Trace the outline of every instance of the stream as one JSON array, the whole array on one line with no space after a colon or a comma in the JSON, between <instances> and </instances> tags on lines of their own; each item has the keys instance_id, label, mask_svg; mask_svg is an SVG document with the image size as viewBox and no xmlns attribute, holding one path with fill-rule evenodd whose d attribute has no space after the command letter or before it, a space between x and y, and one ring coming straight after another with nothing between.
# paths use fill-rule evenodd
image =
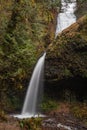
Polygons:
<instances>
[{"instance_id":1,"label":"stream","mask_svg":"<svg viewBox=\"0 0 87 130\"><path fill-rule=\"evenodd\" d=\"M76 22L76 17L74 13L76 9L76 4L77 6L76 0L61 0L61 7L60 12L57 17L57 25L55 35L56 38L57 36L60 32L68 27L72 24Z\"/></svg>"}]
</instances>

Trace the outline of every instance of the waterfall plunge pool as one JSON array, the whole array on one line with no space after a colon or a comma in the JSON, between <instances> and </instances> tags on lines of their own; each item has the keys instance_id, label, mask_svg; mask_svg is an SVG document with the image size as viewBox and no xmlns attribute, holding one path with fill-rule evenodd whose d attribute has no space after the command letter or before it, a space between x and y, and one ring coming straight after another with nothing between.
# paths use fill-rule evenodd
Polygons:
<instances>
[{"instance_id":1,"label":"waterfall plunge pool","mask_svg":"<svg viewBox=\"0 0 87 130\"><path fill-rule=\"evenodd\" d=\"M29 118L35 117L33 118L38 117L45 117L47 116L42 114L38 114L32 115L34 114L25 113L27 114L20 114L10 115L16 118L22 119L26 118L24 119Z\"/></svg>"}]
</instances>

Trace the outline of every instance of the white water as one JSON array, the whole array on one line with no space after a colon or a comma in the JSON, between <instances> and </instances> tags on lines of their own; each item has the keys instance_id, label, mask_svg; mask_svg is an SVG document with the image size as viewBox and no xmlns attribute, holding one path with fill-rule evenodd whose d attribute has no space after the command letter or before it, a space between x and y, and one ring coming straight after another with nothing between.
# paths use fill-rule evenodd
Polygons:
<instances>
[{"instance_id":1,"label":"white water","mask_svg":"<svg viewBox=\"0 0 87 130\"><path fill-rule=\"evenodd\" d=\"M38 106L38 101L41 97L38 98L38 94L39 90L41 90L42 84L41 85L42 81L42 78L44 66L45 57L46 53L43 53L45 54L41 57L40 58L37 63L34 70L31 78L30 83L28 87L28 88L25 99L22 111L22 114L20 115L14 115L14 117L23 118L29 118L31 117L44 116L40 114L39 115L40 111L39 113L38 108L37 104ZM41 91L40 92L41 95Z\"/></svg>"},{"instance_id":2,"label":"white water","mask_svg":"<svg viewBox=\"0 0 87 130\"><path fill-rule=\"evenodd\" d=\"M57 20L57 25L55 34L55 38L58 34L59 33L63 30L70 26L72 24L76 22L76 17L74 13L76 9L76 0L61 0L61 11L58 15Z\"/></svg>"}]
</instances>

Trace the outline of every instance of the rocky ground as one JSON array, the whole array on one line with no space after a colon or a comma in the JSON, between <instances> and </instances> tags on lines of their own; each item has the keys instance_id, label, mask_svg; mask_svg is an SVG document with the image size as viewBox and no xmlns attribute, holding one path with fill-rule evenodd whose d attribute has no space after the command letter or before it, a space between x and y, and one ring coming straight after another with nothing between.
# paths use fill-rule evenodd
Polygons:
<instances>
[{"instance_id":1,"label":"rocky ground","mask_svg":"<svg viewBox=\"0 0 87 130\"><path fill-rule=\"evenodd\" d=\"M52 116L50 116L44 119L43 118L42 124L42 128L40 129L45 130L87 130L87 126L86 126L80 122L76 119L74 118L70 115L62 113L58 113L56 116L55 114ZM11 121L5 122L0 122L0 130L21 130L21 129L17 120L15 120L11 119L14 121L9 120ZM27 130L25 127L23 130Z\"/></svg>"},{"instance_id":2,"label":"rocky ground","mask_svg":"<svg viewBox=\"0 0 87 130\"><path fill-rule=\"evenodd\" d=\"M87 130L87 126L84 125L76 119L71 116L71 115L61 113L52 117L47 118L47 119L42 122L42 130Z\"/></svg>"},{"instance_id":3,"label":"rocky ground","mask_svg":"<svg viewBox=\"0 0 87 130\"><path fill-rule=\"evenodd\" d=\"M37 128L38 129L31 129L34 130L87 130L87 125L82 122L81 120L75 118L75 116L74 118L70 112L67 104L61 104L60 109L59 109L55 111L50 112L48 116L42 119L41 125L41 129ZM18 119L8 116L7 115L7 119L3 121L0 120L0 130L30 130L26 127L22 128L20 128L19 121Z\"/></svg>"}]
</instances>

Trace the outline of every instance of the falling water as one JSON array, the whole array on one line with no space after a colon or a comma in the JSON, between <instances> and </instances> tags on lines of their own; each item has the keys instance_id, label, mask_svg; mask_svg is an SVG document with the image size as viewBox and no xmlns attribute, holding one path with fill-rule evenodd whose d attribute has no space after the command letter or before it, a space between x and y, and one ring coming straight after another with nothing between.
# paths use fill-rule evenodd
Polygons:
<instances>
[{"instance_id":1,"label":"falling water","mask_svg":"<svg viewBox=\"0 0 87 130\"><path fill-rule=\"evenodd\" d=\"M58 34L59 33L63 30L68 27L75 22L76 22L76 17L74 13L76 9L76 0L61 0L61 10L59 14L58 15L57 20L57 24L55 36L55 38Z\"/></svg>"},{"instance_id":2,"label":"falling water","mask_svg":"<svg viewBox=\"0 0 87 130\"><path fill-rule=\"evenodd\" d=\"M38 94L38 90L40 86L39 87L40 83L41 79L42 81L41 77L43 76L41 76L43 71L44 63L44 61L46 53L44 53L44 54L38 61L35 68L33 73L31 79L27 92L26 97L24 102L23 111L22 109L22 114L24 114L29 113L27 114L35 115L36 113L37 100L38 96L37 98Z\"/></svg>"},{"instance_id":3,"label":"falling water","mask_svg":"<svg viewBox=\"0 0 87 130\"><path fill-rule=\"evenodd\" d=\"M42 80L43 80L42 78L44 66L44 64L46 53L44 53L42 57L40 57L36 65L31 78L30 83L28 87L28 88L25 99L22 111L22 114L20 115L14 115L14 117L22 118L26 118L38 115L40 111L38 111L38 99L40 102L41 97L38 97L40 93L41 96L42 92L41 94L42 84Z\"/></svg>"},{"instance_id":4,"label":"falling water","mask_svg":"<svg viewBox=\"0 0 87 130\"><path fill-rule=\"evenodd\" d=\"M38 90L40 86L38 86L42 84L40 82L42 81L41 77L43 76L41 76L43 72L44 62L46 53L44 53L44 54L38 61L35 68L33 73L31 79L27 92L23 107L22 114L28 114L26 113L33 115L37 114L36 113L37 100L38 96L37 98L38 94Z\"/></svg>"}]
</instances>

